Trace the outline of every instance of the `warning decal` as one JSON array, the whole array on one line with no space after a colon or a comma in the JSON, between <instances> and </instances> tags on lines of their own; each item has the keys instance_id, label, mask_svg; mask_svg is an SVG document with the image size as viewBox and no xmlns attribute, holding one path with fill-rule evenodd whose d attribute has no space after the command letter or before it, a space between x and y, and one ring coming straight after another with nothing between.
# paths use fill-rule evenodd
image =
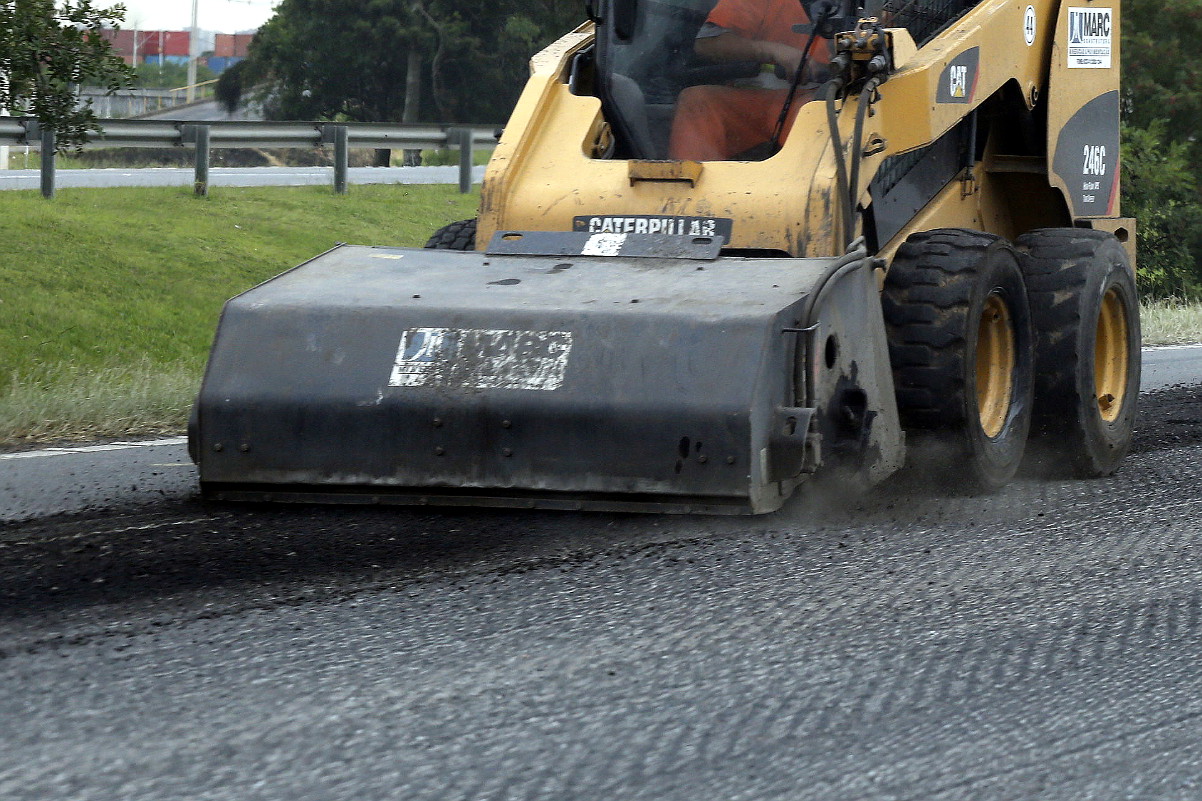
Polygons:
<instances>
[{"instance_id":1,"label":"warning decal","mask_svg":"<svg viewBox=\"0 0 1202 801\"><path fill-rule=\"evenodd\" d=\"M1068 12L1068 42L1067 55L1069 68L1111 68L1113 20L1113 8L1077 8L1069 7Z\"/></svg>"},{"instance_id":2,"label":"warning decal","mask_svg":"<svg viewBox=\"0 0 1202 801\"><path fill-rule=\"evenodd\" d=\"M554 391L562 385L572 344L572 334L568 332L455 329L447 328L413 328L403 332L389 380L390 387L428 387Z\"/></svg>"}]
</instances>

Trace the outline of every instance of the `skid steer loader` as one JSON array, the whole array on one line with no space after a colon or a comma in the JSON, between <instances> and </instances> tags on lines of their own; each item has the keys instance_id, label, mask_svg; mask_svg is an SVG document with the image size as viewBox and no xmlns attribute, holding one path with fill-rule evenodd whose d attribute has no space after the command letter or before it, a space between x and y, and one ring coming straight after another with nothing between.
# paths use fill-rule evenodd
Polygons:
<instances>
[{"instance_id":1,"label":"skid steer loader","mask_svg":"<svg viewBox=\"0 0 1202 801\"><path fill-rule=\"evenodd\" d=\"M1085 477L1116 471L1130 443L1140 372L1138 307L1133 279L1134 222L1119 215L1119 3L1115 0L916 0L859 8L848 2L801 2L804 63L785 75L777 126L760 146L716 158L692 159L674 147L686 99L774 71L759 62L703 58L697 40L715 32L715 0L592 0L586 23L533 58L530 78L486 170L478 218L446 226L422 249L342 245L230 301L224 309L189 430L204 495L226 500L393 503L716 513L769 513L814 475L870 485L908 463L963 490L989 490L1009 482L1024 459L1044 472Z\"/></svg>"}]
</instances>

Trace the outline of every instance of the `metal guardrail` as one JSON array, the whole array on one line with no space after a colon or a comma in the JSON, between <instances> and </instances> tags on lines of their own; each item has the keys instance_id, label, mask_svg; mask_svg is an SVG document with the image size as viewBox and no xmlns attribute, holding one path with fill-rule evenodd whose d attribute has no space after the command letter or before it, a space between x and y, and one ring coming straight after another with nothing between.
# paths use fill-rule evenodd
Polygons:
<instances>
[{"instance_id":1,"label":"metal guardrail","mask_svg":"<svg viewBox=\"0 0 1202 801\"><path fill-rule=\"evenodd\" d=\"M215 96L215 92L218 78L207 81L168 90L173 98L173 104L178 104L177 100L182 96L182 102L190 103L205 99L210 99Z\"/></svg>"},{"instance_id":2,"label":"metal guardrail","mask_svg":"<svg viewBox=\"0 0 1202 801\"><path fill-rule=\"evenodd\" d=\"M334 190L345 194L349 149L456 149L459 154L460 192L470 192L474 145L495 142L497 127L422 124L228 121L198 122L155 120L105 120L101 131L89 135L84 148L189 148L195 150L196 194L207 194L209 159L211 149L259 147L278 148L311 148L334 146ZM38 146L42 153L42 194L48 198L54 195L55 132L32 118L0 117L0 145Z\"/></svg>"}]
</instances>

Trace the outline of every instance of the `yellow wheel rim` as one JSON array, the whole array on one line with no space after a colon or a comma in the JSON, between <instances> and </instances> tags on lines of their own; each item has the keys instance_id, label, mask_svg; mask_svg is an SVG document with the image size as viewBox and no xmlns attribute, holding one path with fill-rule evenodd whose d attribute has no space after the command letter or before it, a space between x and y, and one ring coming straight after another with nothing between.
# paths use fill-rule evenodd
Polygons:
<instances>
[{"instance_id":1,"label":"yellow wheel rim","mask_svg":"<svg viewBox=\"0 0 1202 801\"><path fill-rule=\"evenodd\" d=\"M1127 389L1129 362L1128 327L1127 311L1117 290L1112 288L1104 295L1097 323L1094 358L1094 388L1096 401L1101 418L1108 423L1116 421L1123 406Z\"/></svg>"},{"instance_id":2,"label":"yellow wheel rim","mask_svg":"<svg viewBox=\"0 0 1202 801\"><path fill-rule=\"evenodd\" d=\"M993 438L1000 434L1004 426L1010 409L1013 386L1013 376L1016 360L1015 336L1009 310L1001 296L992 293L987 299L979 323L976 357L976 383L978 410L981 426L986 436Z\"/></svg>"}]
</instances>

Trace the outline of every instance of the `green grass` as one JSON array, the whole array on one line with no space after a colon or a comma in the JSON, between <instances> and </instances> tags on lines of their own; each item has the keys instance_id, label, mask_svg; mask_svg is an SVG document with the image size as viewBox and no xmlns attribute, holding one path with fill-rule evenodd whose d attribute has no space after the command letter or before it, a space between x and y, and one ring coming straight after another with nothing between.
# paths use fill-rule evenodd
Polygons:
<instances>
[{"instance_id":1,"label":"green grass","mask_svg":"<svg viewBox=\"0 0 1202 801\"><path fill-rule=\"evenodd\" d=\"M144 359L130 366L83 370L67 365L59 365L26 374L23 378L12 376L9 387L0 387L0 430L9 432L7 439L0 444L9 448L48 442L180 434L199 383L199 369L193 364L155 365Z\"/></svg>"},{"instance_id":2,"label":"green grass","mask_svg":"<svg viewBox=\"0 0 1202 801\"><path fill-rule=\"evenodd\" d=\"M0 447L10 448L60 439L97 439L182 430L224 300L331 247L336 241L419 247L433 230L449 221L473 216L479 199L444 186L358 186L342 198L321 187L245 189L215 189L207 200L180 188L146 189L61 190L53 203L32 192L0 192L0 229L6 252L0 263Z\"/></svg>"},{"instance_id":3,"label":"green grass","mask_svg":"<svg viewBox=\"0 0 1202 801\"><path fill-rule=\"evenodd\" d=\"M1141 312L1141 322L1144 345L1193 344L1202 343L1202 303L1192 303L1175 300L1149 301L1143 305Z\"/></svg>"}]
</instances>

